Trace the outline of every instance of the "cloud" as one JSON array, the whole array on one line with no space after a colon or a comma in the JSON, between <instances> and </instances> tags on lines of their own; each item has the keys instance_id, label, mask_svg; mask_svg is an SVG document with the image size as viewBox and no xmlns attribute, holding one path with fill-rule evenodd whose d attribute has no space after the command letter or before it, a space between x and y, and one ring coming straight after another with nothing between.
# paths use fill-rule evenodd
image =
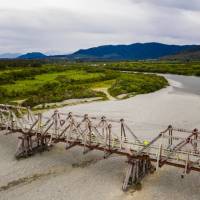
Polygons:
<instances>
[{"instance_id":1,"label":"cloud","mask_svg":"<svg viewBox=\"0 0 200 200\"><path fill-rule=\"evenodd\" d=\"M75 0L71 1L61 0L36 0L32 1L22 0L0 0L0 52L20 52L37 51L48 52L65 53L74 51L80 48L86 48L106 44L127 44L137 42L144 42L155 41L167 43L185 44L196 43L200 42L200 20L200 12L197 11L200 5L197 0L186 1L184 0L179 1L165 0L117 0Z\"/></svg>"},{"instance_id":2,"label":"cloud","mask_svg":"<svg viewBox=\"0 0 200 200\"><path fill-rule=\"evenodd\" d=\"M194 10L199 11L200 9L200 4L199 0L129 0L132 1L134 3L145 3L151 5L152 5L152 4L157 6L168 7L180 9L189 10Z\"/></svg>"}]
</instances>

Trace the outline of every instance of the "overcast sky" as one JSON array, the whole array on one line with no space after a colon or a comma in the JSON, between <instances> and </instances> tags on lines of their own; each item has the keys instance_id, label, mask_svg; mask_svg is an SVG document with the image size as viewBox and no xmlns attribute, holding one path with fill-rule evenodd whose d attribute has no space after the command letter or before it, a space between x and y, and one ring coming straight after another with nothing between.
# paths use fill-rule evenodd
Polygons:
<instances>
[{"instance_id":1,"label":"overcast sky","mask_svg":"<svg viewBox=\"0 0 200 200\"><path fill-rule=\"evenodd\" d=\"M0 53L15 52L19 52L23 53L37 51L52 53L69 53L81 48L86 48L106 44L128 44L138 42L149 42L153 41L171 44L200 44L200 0L0 0Z\"/></svg>"}]
</instances>

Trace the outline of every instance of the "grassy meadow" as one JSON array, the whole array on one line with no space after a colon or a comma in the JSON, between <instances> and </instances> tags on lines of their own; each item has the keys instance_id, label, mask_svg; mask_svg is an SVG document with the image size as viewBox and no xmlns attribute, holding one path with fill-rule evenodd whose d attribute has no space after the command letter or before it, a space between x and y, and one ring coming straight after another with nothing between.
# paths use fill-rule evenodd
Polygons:
<instances>
[{"instance_id":1,"label":"grassy meadow","mask_svg":"<svg viewBox=\"0 0 200 200\"><path fill-rule=\"evenodd\" d=\"M22 102L22 105L34 107L35 106L41 104L58 102L70 99L77 99L95 97L100 97L104 100L107 99L107 95L99 89L103 88L107 90L113 97L117 98L121 95L126 98L140 94L143 94L156 91L168 85L167 81L163 77L153 74L143 74L142 72L176 73L181 74L192 74L188 64L166 63L162 62L154 64L151 62L128 62L106 63L75 63L65 62L61 63L57 62L53 63L38 63L35 61L27 61L23 64L19 63L13 65L9 63L4 67L0 60L0 103L11 103ZM196 69L195 75L198 75L199 65L194 63L192 66L192 70ZM133 71L140 72L131 74L122 72L123 71ZM20 61L12 61L16 63Z\"/></svg>"}]
</instances>

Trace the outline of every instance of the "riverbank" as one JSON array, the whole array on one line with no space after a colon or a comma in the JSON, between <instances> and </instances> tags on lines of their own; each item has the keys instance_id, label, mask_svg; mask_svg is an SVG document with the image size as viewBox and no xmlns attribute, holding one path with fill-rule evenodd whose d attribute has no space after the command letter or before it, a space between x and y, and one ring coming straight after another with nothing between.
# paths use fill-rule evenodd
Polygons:
<instances>
[{"instance_id":1,"label":"riverbank","mask_svg":"<svg viewBox=\"0 0 200 200\"><path fill-rule=\"evenodd\" d=\"M0 156L1 160L0 169L0 187L5 186L14 181L20 183L0 192L0 199L3 200L33 200L36 198L40 200L44 200L48 199L52 200L56 199L85 200L130 200L134 199L141 200L186 200L190 199L195 200L199 200L200 193L199 189L200 183L200 175L193 172L183 179L179 178L184 170L165 166L156 173L145 178L142 184L142 190L134 192L133 189L126 193L121 192L121 187L127 165L124 158L113 155L111 158L104 160L101 153L93 151L86 155L83 155L79 148L73 148L66 152L63 145L57 145L50 151L24 160L16 161L13 157L16 146L16 136L12 135L8 136L4 136L0 135ZM124 118L138 136L141 138L149 140L163 130L170 124L180 128L185 128L189 129L200 128L200 96L182 91L178 93L176 87L185 87L174 79L169 87L153 93L138 96L120 101L116 100L77 105L61 108L62 112L72 112L78 114L83 114L88 113L89 115L100 116L104 115L109 118L118 119ZM48 115L54 111L45 112Z\"/></svg>"}]
</instances>

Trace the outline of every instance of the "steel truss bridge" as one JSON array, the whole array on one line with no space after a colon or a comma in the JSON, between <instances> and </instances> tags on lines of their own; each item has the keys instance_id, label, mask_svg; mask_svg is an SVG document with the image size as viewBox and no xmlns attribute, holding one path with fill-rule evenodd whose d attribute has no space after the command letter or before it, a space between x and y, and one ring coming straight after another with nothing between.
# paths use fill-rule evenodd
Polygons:
<instances>
[{"instance_id":1,"label":"steel truss bridge","mask_svg":"<svg viewBox=\"0 0 200 200\"><path fill-rule=\"evenodd\" d=\"M18 141L19 140L15 156L18 158L28 157L40 151L47 150L54 145L61 142L66 144L66 150L76 146L81 146L83 149L83 153L85 154L93 150L98 150L104 152L104 159L108 158L112 154L116 154L127 157L128 168L123 183L122 188L125 192L129 186L139 183L145 175L165 165L169 165L184 169L183 170L182 177L192 171L196 171L200 172L200 133L197 129L191 130L179 129L169 126L148 143L141 140L126 123L124 119L116 120L108 119L104 116L100 118L96 117L91 117L87 114L83 116L77 115L71 113L63 113L55 110L53 114L48 117L41 113L35 114L28 108L16 106L0 104L0 132L6 135L8 134L19 133ZM151 164L155 161L155 167Z\"/></svg>"}]
</instances>

